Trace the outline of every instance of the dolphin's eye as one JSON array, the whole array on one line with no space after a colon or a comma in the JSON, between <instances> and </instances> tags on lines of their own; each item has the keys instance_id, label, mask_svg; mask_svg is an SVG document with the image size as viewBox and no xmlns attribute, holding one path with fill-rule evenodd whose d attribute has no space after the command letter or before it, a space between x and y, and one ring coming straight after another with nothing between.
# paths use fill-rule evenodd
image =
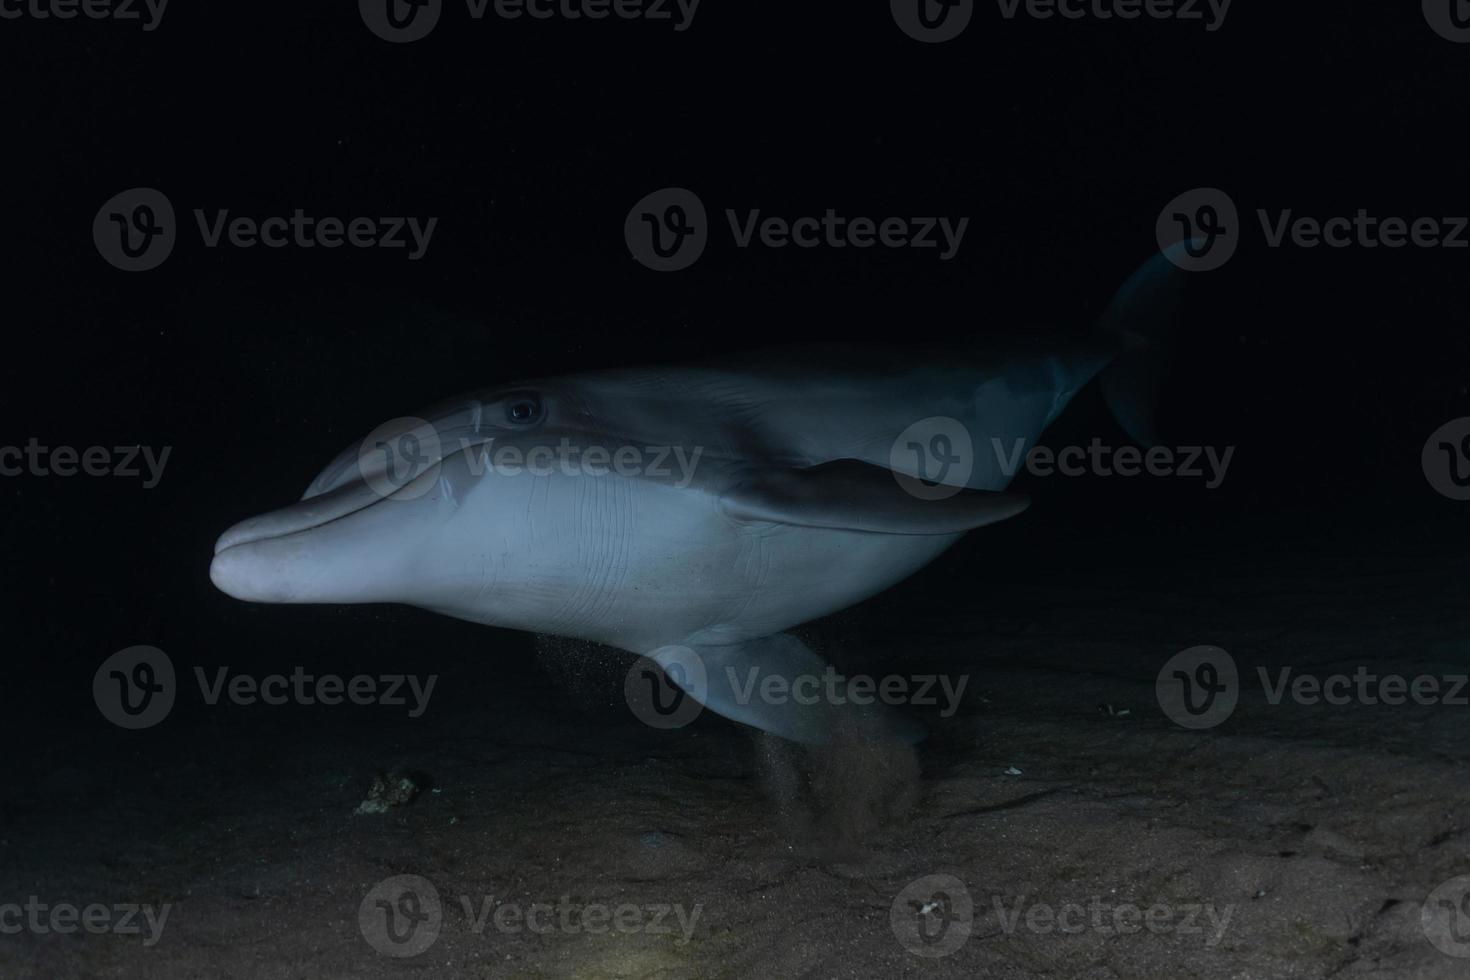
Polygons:
<instances>
[{"instance_id":1,"label":"dolphin's eye","mask_svg":"<svg viewBox=\"0 0 1470 980\"><path fill-rule=\"evenodd\" d=\"M539 420L542 414L542 405L538 398L528 395L521 395L513 398L506 403L506 414L509 421L516 424L525 425L533 423Z\"/></svg>"}]
</instances>

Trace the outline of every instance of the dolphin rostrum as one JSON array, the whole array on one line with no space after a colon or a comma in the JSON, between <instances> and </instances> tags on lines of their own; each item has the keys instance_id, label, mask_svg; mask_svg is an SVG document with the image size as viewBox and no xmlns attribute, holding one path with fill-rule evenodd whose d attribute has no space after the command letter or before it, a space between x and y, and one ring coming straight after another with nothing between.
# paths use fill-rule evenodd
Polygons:
<instances>
[{"instance_id":1,"label":"dolphin rostrum","mask_svg":"<svg viewBox=\"0 0 1470 980\"><path fill-rule=\"evenodd\" d=\"M1162 254L1145 263L1119 290L1093 339L1068 349L1007 349L939 357L899 351L865 355L826 349L682 368L619 369L480 390L380 428L325 467L295 504L237 523L219 538L210 571L215 586L239 599L275 603L406 603L473 622L590 640L651 657L695 700L722 715L798 742L825 742L837 722L831 705L809 698L763 696L758 674L792 679L826 674L826 664L786 630L859 602L915 573L972 529L1016 515L1027 500L1004 492L1015 469L1004 465L1011 446L1031 447L1080 387L1100 373L1107 403L1134 438L1150 442L1151 399L1158 358L1150 340L1169 316L1179 272Z\"/></svg>"}]
</instances>

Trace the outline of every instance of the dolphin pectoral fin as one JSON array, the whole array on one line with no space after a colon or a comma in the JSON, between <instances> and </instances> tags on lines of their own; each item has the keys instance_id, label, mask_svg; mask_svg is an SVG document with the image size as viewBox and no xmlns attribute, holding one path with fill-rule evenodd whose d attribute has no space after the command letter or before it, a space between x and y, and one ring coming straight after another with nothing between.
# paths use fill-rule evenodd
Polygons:
<instances>
[{"instance_id":1,"label":"dolphin pectoral fin","mask_svg":"<svg viewBox=\"0 0 1470 980\"><path fill-rule=\"evenodd\" d=\"M843 459L806 468L777 468L754 471L721 496L722 511L739 521L763 521L801 526L896 534L949 534L962 532L1012 517L1025 509L1030 500L1022 495L934 485L858 460Z\"/></svg>"},{"instance_id":2,"label":"dolphin pectoral fin","mask_svg":"<svg viewBox=\"0 0 1470 980\"><path fill-rule=\"evenodd\" d=\"M703 706L727 718L783 738L809 745L827 744L840 735L895 739L913 744L928 734L920 723L880 703L873 695L849 690L849 682L795 636L784 633L734 644L666 647L652 655L670 681Z\"/></svg>"}]
</instances>

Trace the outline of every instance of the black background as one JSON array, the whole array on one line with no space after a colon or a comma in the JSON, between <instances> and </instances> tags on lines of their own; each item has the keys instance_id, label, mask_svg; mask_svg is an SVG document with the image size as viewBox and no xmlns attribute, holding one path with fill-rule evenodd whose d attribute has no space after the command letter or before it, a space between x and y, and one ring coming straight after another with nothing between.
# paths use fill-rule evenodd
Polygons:
<instances>
[{"instance_id":1,"label":"black background","mask_svg":"<svg viewBox=\"0 0 1470 980\"><path fill-rule=\"evenodd\" d=\"M985 3L961 38L921 45L897 29L886 4L751 4L705 0L686 32L665 21L473 20L453 1L428 39L394 46L368 32L354 4L175 3L154 32L116 22L0 20L5 100L6 444L173 446L160 486L119 478L5 477L5 587L14 624L6 702L12 719L34 715L107 732L90 699L90 674L108 653L139 642L160 645L184 663L328 664L346 674L403 638L476 663L491 642L519 651L526 641L404 610L252 608L215 592L206 575L214 537L232 522L293 500L324 462L375 425L466 388L598 366L700 356L796 341L955 342L1030 323L1082 330L1154 244L1154 218L1176 193L1213 184L1240 206L1245 240L1225 268L1193 276L1162 419L1167 442L1238 447L1227 482L1214 492L1187 481L1081 481L1034 488L1056 521L1206 525L1228 519L1267 536L1286 526L1330 539L1403 526L1461 528L1463 507L1432 492L1420 470L1419 451L1433 428L1469 411L1465 301L1470 250L1267 249L1254 209L1311 215L1450 216L1470 213L1464 182L1464 106L1470 51L1432 33L1415 4L1348 2L1308 10L1237 0L1220 31L1178 21L1007 21ZM722 223L725 207L774 215L969 216L960 254L946 263L929 250L736 249ZM438 216L428 255L410 263L402 250L204 248L193 225L193 208L263 218L300 208L315 216ZM698 192L718 224L708 251L690 270L659 275L633 261L622 236L624 215L645 193L676 184ZM104 263L91 241L92 217L113 194L140 185L167 193L184 225L173 255L157 270L129 275ZM1082 399L1067 432L1120 438L1096 404Z\"/></svg>"}]
</instances>

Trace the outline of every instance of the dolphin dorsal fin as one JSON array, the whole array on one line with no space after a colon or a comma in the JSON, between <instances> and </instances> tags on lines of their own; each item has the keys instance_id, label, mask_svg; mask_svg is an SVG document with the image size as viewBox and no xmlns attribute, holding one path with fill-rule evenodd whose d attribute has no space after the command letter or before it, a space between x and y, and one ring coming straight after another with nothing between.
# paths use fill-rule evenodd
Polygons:
<instances>
[{"instance_id":1,"label":"dolphin dorsal fin","mask_svg":"<svg viewBox=\"0 0 1470 980\"><path fill-rule=\"evenodd\" d=\"M805 468L775 467L749 470L720 497L723 512L736 520L881 533L916 535L959 533L1009 518L1024 510L1030 499L1020 495L956 487L932 487L908 476L858 460L844 459Z\"/></svg>"}]
</instances>

